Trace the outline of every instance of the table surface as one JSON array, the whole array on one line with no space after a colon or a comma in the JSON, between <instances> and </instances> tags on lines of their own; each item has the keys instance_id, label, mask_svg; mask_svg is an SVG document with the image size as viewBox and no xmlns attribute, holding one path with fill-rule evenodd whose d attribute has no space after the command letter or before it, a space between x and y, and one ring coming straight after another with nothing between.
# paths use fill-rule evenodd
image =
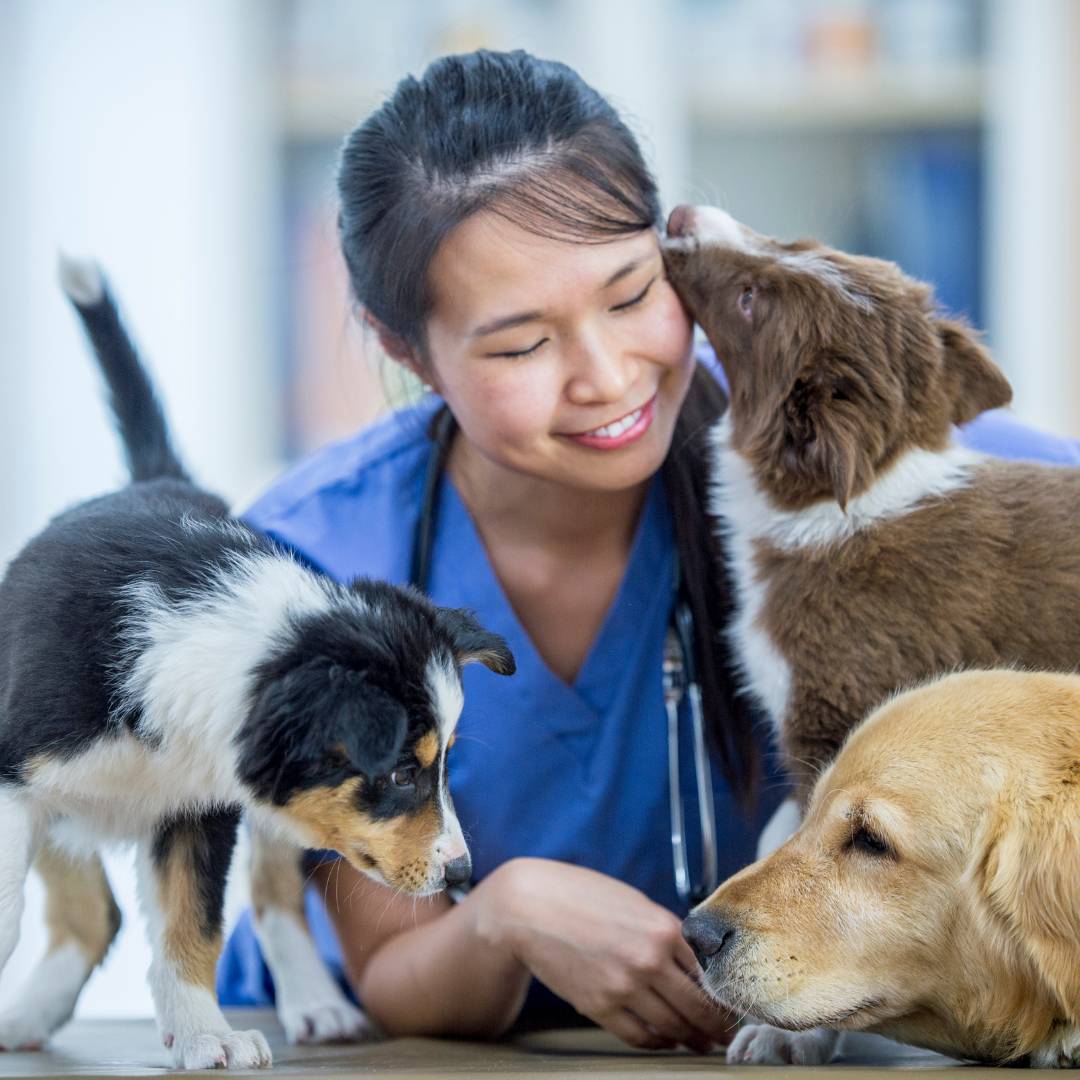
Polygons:
<instances>
[{"instance_id":1,"label":"table surface","mask_svg":"<svg viewBox=\"0 0 1080 1080\"><path fill-rule=\"evenodd\" d=\"M258 1027L266 1033L275 1057L273 1074L308 1075L324 1080L367 1075L386 1076L395 1080L481 1074L488 1080L527 1074L532 1078L567 1074L608 1079L679 1076L679 1080L705 1080L723 1072L735 1072L765 1080L792 1079L807 1072L807 1068L783 1067L727 1066L721 1051L706 1058L685 1053L646 1053L635 1051L599 1029L535 1033L510 1042L486 1043L424 1038L405 1038L354 1046L290 1047L285 1044L282 1030L271 1010L232 1010L228 1015L236 1028ZM60 1031L47 1050L34 1053L0 1053L0 1077L41 1077L82 1075L100 1077L156 1076L169 1070L167 1054L157 1038L153 1020L134 1021L75 1021ZM978 1080L983 1073L1000 1078L1000 1071L965 1065L928 1052L901 1047L874 1036L845 1036L845 1055L839 1062L809 1071L842 1073L844 1080L877 1080L897 1068L963 1071L964 1080Z\"/></svg>"}]
</instances>

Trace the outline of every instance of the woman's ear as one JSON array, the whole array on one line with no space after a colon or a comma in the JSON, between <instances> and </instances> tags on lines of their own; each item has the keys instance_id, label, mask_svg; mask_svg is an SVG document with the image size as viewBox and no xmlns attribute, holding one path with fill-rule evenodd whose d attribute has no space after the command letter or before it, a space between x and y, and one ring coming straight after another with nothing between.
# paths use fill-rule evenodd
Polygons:
<instances>
[{"instance_id":1,"label":"woman's ear","mask_svg":"<svg viewBox=\"0 0 1080 1080\"><path fill-rule=\"evenodd\" d=\"M403 365L424 384L432 386L439 393L438 387L434 384L432 372L421 356L418 348L407 340L395 334L370 312L364 311L362 316L365 323L377 336L382 349L392 360Z\"/></svg>"}]
</instances>

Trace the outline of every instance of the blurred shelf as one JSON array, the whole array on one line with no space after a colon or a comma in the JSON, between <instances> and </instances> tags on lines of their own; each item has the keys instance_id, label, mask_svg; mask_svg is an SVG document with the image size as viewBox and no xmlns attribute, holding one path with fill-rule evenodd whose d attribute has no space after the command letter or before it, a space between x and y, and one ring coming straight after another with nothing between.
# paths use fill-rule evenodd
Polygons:
<instances>
[{"instance_id":1,"label":"blurred shelf","mask_svg":"<svg viewBox=\"0 0 1080 1080\"><path fill-rule=\"evenodd\" d=\"M338 140L355 127L387 97L392 87L376 87L367 85L359 81L341 77L322 79L314 77L288 79L281 84L280 117L283 132L287 140L309 142Z\"/></svg>"},{"instance_id":2,"label":"blurred shelf","mask_svg":"<svg viewBox=\"0 0 1080 1080\"><path fill-rule=\"evenodd\" d=\"M983 111L983 76L981 66L970 64L922 69L874 67L848 73L826 72L799 72L790 76L763 74L716 75L699 77L691 84L688 97L693 123L708 129L747 131L789 127L841 127L858 128L935 127L979 123ZM290 78L281 84L281 122L285 138L296 141L326 141L340 139L385 99L392 87L375 87L350 78L306 76Z\"/></svg>"},{"instance_id":3,"label":"blurred shelf","mask_svg":"<svg viewBox=\"0 0 1080 1080\"><path fill-rule=\"evenodd\" d=\"M983 72L978 64L918 69L875 67L849 72L803 72L787 77L772 75L709 76L696 80L690 93L692 115L697 125L712 129L745 131L789 127L836 127L863 128L932 127L980 123L983 107Z\"/></svg>"}]
</instances>

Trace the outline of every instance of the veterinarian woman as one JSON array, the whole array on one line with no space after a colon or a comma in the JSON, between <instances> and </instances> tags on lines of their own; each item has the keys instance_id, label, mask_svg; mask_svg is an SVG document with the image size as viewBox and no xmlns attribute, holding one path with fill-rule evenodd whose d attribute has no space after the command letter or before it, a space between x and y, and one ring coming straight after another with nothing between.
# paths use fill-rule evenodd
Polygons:
<instances>
[{"instance_id":1,"label":"veterinarian woman","mask_svg":"<svg viewBox=\"0 0 1080 1080\"><path fill-rule=\"evenodd\" d=\"M689 877L675 884L663 661L678 599L692 613L692 647L712 761L719 880L753 860L757 836L782 791L763 769L750 718L714 646L729 603L704 516L704 432L726 405L715 371L696 360L690 319L665 277L656 231L662 222L657 192L632 136L608 104L566 67L524 55L481 52L435 62L419 81L410 78L349 138L340 164L341 240L356 300L389 355L414 371L437 395L313 456L286 475L247 517L339 580L365 575L422 583L439 604L470 607L514 649L518 675L501 680L475 664L465 672L466 705L449 759L452 794L473 854L473 889L456 905L447 894L419 904L370 883L344 864L318 872L349 977L367 1011L387 1032L495 1036L539 1010L583 1014L637 1047L708 1046L728 1039L728 1017L706 1004L695 982L696 961L679 934L687 887L704 876L698 797L692 725L683 723L681 769ZM251 950L250 932L232 944L226 970ZM244 1002L235 977L222 988L225 1001Z\"/></svg>"}]
</instances>

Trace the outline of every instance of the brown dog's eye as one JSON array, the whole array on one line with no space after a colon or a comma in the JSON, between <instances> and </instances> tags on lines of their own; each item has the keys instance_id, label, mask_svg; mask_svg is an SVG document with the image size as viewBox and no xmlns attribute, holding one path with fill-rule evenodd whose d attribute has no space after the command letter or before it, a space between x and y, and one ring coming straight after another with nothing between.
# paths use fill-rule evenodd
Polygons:
<instances>
[{"instance_id":1,"label":"brown dog's eye","mask_svg":"<svg viewBox=\"0 0 1080 1080\"><path fill-rule=\"evenodd\" d=\"M750 285L743 288L739 301L740 312L749 320L752 316L752 306L754 295L754 290Z\"/></svg>"},{"instance_id":2,"label":"brown dog's eye","mask_svg":"<svg viewBox=\"0 0 1080 1080\"><path fill-rule=\"evenodd\" d=\"M850 844L851 848L876 857L887 856L893 856L892 848L886 841L863 826L859 826L853 831Z\"/></svg>"},{"instance_id":3,"label":"brown dog's eye","mask_svg":"<svg viewBox=\"0 0 1080 1080\"><path fill-rule=\"evenodd\" d=\"M390 779L393 785L397 787L404 788L414 786L418 769L416 765L409 765L396 770L391 774Z\"/></svg>"}]
</instances>

